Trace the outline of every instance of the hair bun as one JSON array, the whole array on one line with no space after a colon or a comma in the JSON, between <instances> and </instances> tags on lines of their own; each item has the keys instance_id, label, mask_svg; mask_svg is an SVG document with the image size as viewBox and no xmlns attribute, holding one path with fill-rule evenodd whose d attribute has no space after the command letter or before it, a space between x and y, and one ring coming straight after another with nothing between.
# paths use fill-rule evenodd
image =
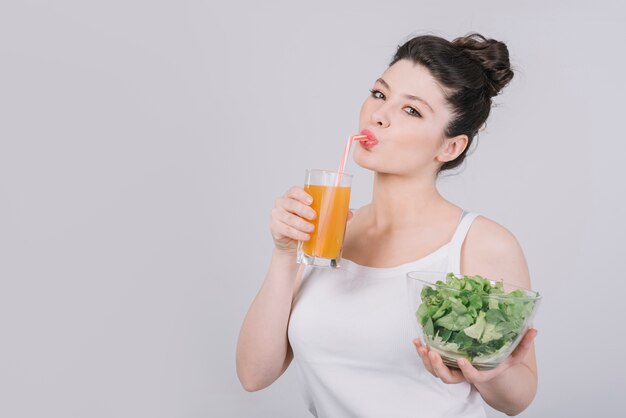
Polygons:
<instances>
[{"instance_id":1,"label":"hair bun","mask_svg":"<svg viewBox=\"0 0 626 418\"><path fill-rule=\"evenodd\" d=\"M487 89L491 97L495 96L510 82L514 75L510 65L508 49L504 43L493 39L488 39L477 33L473 33L466 36L458 38L452 41L452 44L467 53L483 67L487 82Z\"/></svg>"}]
</instances>

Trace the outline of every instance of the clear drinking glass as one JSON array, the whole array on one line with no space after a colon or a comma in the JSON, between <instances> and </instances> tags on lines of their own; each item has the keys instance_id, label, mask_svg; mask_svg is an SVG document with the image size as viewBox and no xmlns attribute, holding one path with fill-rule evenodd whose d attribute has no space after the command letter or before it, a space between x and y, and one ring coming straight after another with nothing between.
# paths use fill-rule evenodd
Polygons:
<instances>
[{"instance_id":1,"label":"clear drinking glass","mask_svg":"<svg viewBox=\"0 0 626 418\"><path fill-rule=\"evenodd\" d=\"M349 207L351 188L352 175L333 171L313 169L307 169L305 179L304 190L313 197L312 207L318 216L312 221L316 229L310 234L310 240L305 242L299 242L297 250L297 262L305 264L326 267L338 267L340 263Z\"/></svg>"}]
</instances>

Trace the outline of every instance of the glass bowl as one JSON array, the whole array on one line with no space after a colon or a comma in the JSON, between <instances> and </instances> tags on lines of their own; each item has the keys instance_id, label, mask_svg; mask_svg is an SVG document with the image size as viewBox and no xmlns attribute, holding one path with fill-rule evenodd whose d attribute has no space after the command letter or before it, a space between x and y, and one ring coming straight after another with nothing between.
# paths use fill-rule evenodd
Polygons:
<instances>
[{"instance_id":1,"label":"glass bowl","mask_svg":"<svg viewBox=\"0 0 626 418\"><path fill-rule=\"evenodd\" d=\"M537 292L508 284L502 281L494 281L478 276L456 276L452 273L438 272L415 271L407 273L407 281L409 304L412 314L417 320L423 341L428 348L439 353L447 366L458 369L457 358L466 358L477 370L489 370L496 367L509 356L521 340L525 332L530 328L541 298Z\"/></svg>"}]
</instances>

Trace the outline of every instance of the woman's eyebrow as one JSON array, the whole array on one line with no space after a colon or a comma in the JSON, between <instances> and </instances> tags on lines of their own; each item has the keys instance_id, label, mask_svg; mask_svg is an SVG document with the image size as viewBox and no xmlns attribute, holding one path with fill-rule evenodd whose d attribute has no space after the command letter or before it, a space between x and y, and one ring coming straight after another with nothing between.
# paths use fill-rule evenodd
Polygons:
<instances>
[{"instance_id":1,"label":"woman's eyebrow","mask_svg":"<svg viewBox=\"0 0 626 418\"><path fill-rule=\"evenodd\" d=\"M429 108L432 113L434 113L434 112L431 106L423 99L417 96L407 94L403 96L411 100L415 100L423 103ZM384 86L389 90L391 91L392 90L388 83L383 79L379 77L376 81L380 83Z\"/></svg>"}]
</instances>

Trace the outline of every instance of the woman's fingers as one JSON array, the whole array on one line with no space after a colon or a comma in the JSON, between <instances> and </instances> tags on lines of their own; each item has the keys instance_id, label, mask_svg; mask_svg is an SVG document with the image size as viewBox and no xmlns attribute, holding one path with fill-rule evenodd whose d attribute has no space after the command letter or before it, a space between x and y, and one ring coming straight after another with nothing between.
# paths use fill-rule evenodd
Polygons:
<instances>
[{"instance_id":1,"label":"woman's fingers","mask_svg":"<svg viewBox=\"0 0 626 418\"><path fill-rule=\"evenodd\" d=\"M429 351L429 355L430 361L435 372L438 377L445 383L452 384L461 382L465 380L463 375L460 371L451 369L446 366L443 362L442 358L437 352L433 351Z\"/></svg>"},{"instance_id":2,"label":"woman's fingers","mask_svg":"<svg viewBox=\"0 0 626 418\"><path fill-rule=\"evenodd\" d=\"M347 221L350 221L354 216L354 209L350 208L348 211L347 217Z\"/></svg>"},{"instance_id":3,"label":"woman's fingers","mask_svg":"<svg viewBox=\"0 0 626 418\"><path fill-rule=\"evenodd\" d=\"M445 383L458 383L465 380L463 374L457 370L452 370L447 367L438 353L430 350L422 345L420 340L416 338L413 342L419 355L422 360L425 367L432 375L441 379Z\"/></svg>"},{"instance_id":4,"label":"woman's fingers","mask_svg":"<svg viewBox=\"0 0 626 418\"><path fill-rule=\"evenodd\" d=\"M286 238L296 241L306 241L310 240L310 235L295 228L289 225L280 222L276 222L276 226L272 229L275 231L274 239L279 240Z\"/></svg>"},{"instance_id":5,"label":"woman's fingers","mask_svg":"<svg viewBox=\"0 0 626 418\"><path fill-rule=\"evenodd\" d=\"M308 241L310 238L309 232L313 232L310 228L302 225L298 226L294 224L307 223L300 218L298 218L294 215L273 213L271 223L271 230L274 240L282 243L286 239L297 241ZM276 209L276 212L280 212L280 209Z\"/></svg>"},{"instance_id":6,"label":"woman's fingers","mask_svg":"<svg viewBox=\"0 0 626 418\"><path fill-rule=\"evenodd\" d=\"M302 232L308 233L312 232L315 228L314 224L307 221L298 216L281 209L279 207L274 215L276 219L284 224Z\"/></svg>"},{"instance_id":7,"label":"woman's fingers","mask_svg":"<svg viewBox=\"0 0 626 418\"><path fill-rule=\"evenodd\" d=\"M470 383L478 383L484 380L484 375L473 366L468 360L463 358L458 358L457 363L466 381Z\"/></svg>"},{"instance_id":8,"label":"woman's fingers","mask_svg":"<svg viewBox=\"0 0 626 418\"><path fill-rule=\"evenodd\" d=\"M277 198L274 207L271 212L271 217L270 228L275 245L280 249L291 250L295 249L298 241L308 241L310 238L310 234L315 228L313 224L307 221L315 218L317 213L309 206L313 198L300 187L294 186L287 191L284 196Z\"/></svg>"},{"instance_id":9,"label":"woman's fingers","mask_svg":"<svg viewBox=\"0 0 626 418\"><path fill-rule=\"evenodd\" d=\"M428 349L422 346L421 341L417 339L413 341L416 348L416 350L423 363L426 370L435 376L437 376L430 362L430 360L428 354Z\"/></svg>"},{"instance_id":10,"label":"woman's fingers","mask_svg":"<svg viewBox=\"0 0 626 418\"><path fill-rule=\"evenodd\" d=\"M285 196L293 199L298 200L308 205L312 203L313 199L311 195L310 195L300 187L296 186L292 186L286 193Z\"/></svg>"},{"instance_id":11,"label":"woman's fingers","mask_svg":"<svg viewBox=\"0 0 626 418\"><path fill-rule=\"evenodd\" d=\"M315 211L308 205L299 200L289 197L277 198L275 207L280 208L286 211L300 216L300 217L312 220L316 217Z\"/></svg>"}]
</instances>

